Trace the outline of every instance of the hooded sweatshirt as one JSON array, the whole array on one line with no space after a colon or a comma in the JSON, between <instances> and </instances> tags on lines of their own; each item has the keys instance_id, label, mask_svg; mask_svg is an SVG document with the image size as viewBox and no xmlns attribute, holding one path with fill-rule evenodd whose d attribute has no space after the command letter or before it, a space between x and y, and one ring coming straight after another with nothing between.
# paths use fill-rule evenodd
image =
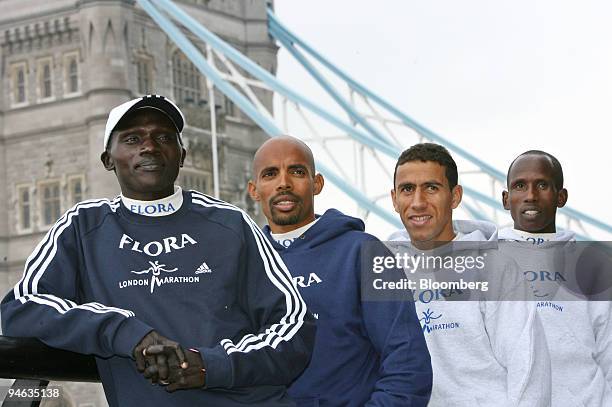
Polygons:
<instances>
[{"instance_id":1,"label":"hooded sweatshirt","mask_svg":"<svg viewBox=\"0 0 612 407\"><path fill-rule=\"evenodd\" d=\"M432 289L419 291L415 296L416 307L431 355L434 377L430 407L450 406L457 407L480 406L550 406L550 364L540 322L533 303L522 301L504 301L492 294L481 299L466 301L451 301L463 294L461 290ZM459 254L473 256L487 254L487 269L496 272L487 278L498 287L503 287L510 297L523 297L527 289L514 262L497 252L497 233L495 225L487 221L453 221L453 226L460 242L485 242L478 248L473 247ZM391 235L389 240L397 242L409 242L409 236L405 229ZM451 250L448 244L435 251ZM458 247L452 255L458 255Z\"/></svg>"},{"instance_id":2,"label":"hooded sweatshirt","mask_svg":"<svg viewBox=\"0 0 612 407\"><path fill-rule=\"evenodd\" d=\"M137 202L128 208L120 198L91 200L78 203L57 221L26 261L23 278L2 301L2 328L6 335L37 338L50 346L96 356L97 365L110 407L147 405L153 407L196 406L235 407L247 405L265 407L293 406L285 387L307 364L313 344L315 325L283 262L269 244L261 231L245 212L234 206L194 191L182 191L179 201L166 216L153 217L142 215L162 208L160 201L139 209ZM144 336L153 330L187 348L197 348L202 356L206 371L206 388L167 393L162 386L153 386L137 371L132 352ZM169 203L163 201L163 208L166 213Z\"/></svg>"},{"instance_id":3,"label":"hooded sweatshirt","mask_svg":"<svg viewBox=\"0 0 612 407\"><path fill-rule=\"evenodd\" d=\"M317 320L317 331L312 359L308 367L289 388L289 395L296 400L299 406L386 406L426 406L429 398L432 375L429 355L412 302L392 301L362 301L360 290L360 251L364 243L378 241L375 237L364 233L364 225L361 220L347 216L331 208L318 218L317 222L286 248L272 239L268 225L263 229L288 267L305 301Z\"/></svg>"},{"instance_id":4,"label":"hooded sweatshirt","mask_svg":"<svg viewBox=\"0 0 612 407\"><path fill-rule=\"evenodd\" d=\"M552 372L552 406L565 407L586 406L591 407L612 406L612 324L610 320L612 305L611 301L585 301L565 287L572 277L566 266L573 251L581 249L574 241L574 234L569 231L558 231L550 241L533 236L526 235L511 228L500 230L499 239L506 241L503 249L511 253L521 267L525 278L530 284L539 315L544 327L551 360Z\"/></svg>"}]
</instances>

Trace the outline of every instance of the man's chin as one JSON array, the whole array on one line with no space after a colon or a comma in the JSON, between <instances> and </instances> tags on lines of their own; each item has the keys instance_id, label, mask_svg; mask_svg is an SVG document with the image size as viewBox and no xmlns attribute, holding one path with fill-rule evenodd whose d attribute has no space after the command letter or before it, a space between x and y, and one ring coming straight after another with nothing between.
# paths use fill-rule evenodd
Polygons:
<instances>
[{"instance_id":1,"label":"man's chin","mask_svg":"<svg viewBox=\"0 0 612 407\"><path fill-rule=\"evenodd\" d=\"M549 228L550 222L548 223L544 221L540 220L520 219L520 221L518 224L519 227L517 229L525 232L532 233L542 233L544 230Z\"/></svg>"},{"instance_id":2,"label":"man's chin","mask_svg":"<svg viewBox=\"0 0 612 407\"><path fill-rule=\"evenodd\" d=\"M528 233L535 234L548 233L552 233L555 231L551 232L548 232L546 226L540 225L535 225L537 226L531 225L522 225L524 226L519 226L517 229L515 226L515 229Z\"/></svg>"},{"instance_id":3,"label":"man's chin","mask_svg":"<svg viewBox=\"0 0 612 407\"><path fill-rule=\"evenodd\" d=\"M415 228L411 227L410 228L406 227L406 224L404 224L406 231L407 231L411 241L415 242L420 241L427 241L430 236L430 233L425 233L424 230L420 229L421 230L415 230Z\"/></svg>"},{"instance_id":4,"label":"man's chin","mask_svg":"<svg viewBox=\"0 0 612 407\"><path fill-rule=\"evenodd\" d=\"M410 234L412 233L408 232L410 237L411 243L412 241L414 245L430 245L434 240L432 234L416 233Z\"/></svg>"},{"instance_id":5,"label":"man's chin","mask_svg":"<svg viewBox=\"0 0 612 407\"><path fill-rule=\"evenodd\" d=\"M166 180L145 180L141 179L136 183L132 183L128 186L131 191L141 194L146 194L173 193L174 189L174 183L170 183Z\"/></svg>"},{"instance_id":6,"label":"man's chin","mask_svg":"<svg viewBox=\"0 0 612 407\"><path fill-rule=\"evenodd\" d=\"M284 226L296 225L300 222L300 218L299 214L286 214L272 213L272 221L273 221L275 225Z\"/></svg>"}]
</instances>

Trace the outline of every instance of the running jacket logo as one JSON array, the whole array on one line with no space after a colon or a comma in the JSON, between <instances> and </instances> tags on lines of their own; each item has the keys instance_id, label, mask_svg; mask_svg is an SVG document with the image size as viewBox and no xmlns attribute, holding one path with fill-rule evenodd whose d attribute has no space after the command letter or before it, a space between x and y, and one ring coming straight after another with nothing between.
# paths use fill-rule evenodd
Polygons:
<instances>
[{"instance_id":1,"label":"running jacket logo","mask_svg":"<svg viewBox=\"0 0 612 407\"><path fill-rule=\"evenodd\" d=\"M555 303L548 301L542 301L537 303L536 307L537 309L544 308L548 308L553 309L559 312L563 312L564 308L563 305L559 305Z\"/></svg>"},{"instance_id":2,"label":"running jacket logo","mask_svg":"<svg viewBox=\"0 0 612 407\"><path fill-rule=\"evenodd\" d=\"M540 245L548 241L540 237L536 238L532 237L529 237L525 240L535 245Z\"/></svg>"},{"instance_id":3,"label":"running jacket logo","mask_svg":"<svg viewBox=\"0 0 612 407\"><path fill-rule=\"evenodd\" d=\"M149 261L149 263L151 266L150 268L140 271L131 271L131 273L138 274L146 274L151 273L150 291L152 294L156 283L160 286L162 284L157 282L162 280L157 278L161 273L159 272L171 273L178 270L178 267L170 270L163 268L167 265L163 264L160 265L158 261L153 262Z\"/></svg>"},{"instance_id":4,"label":"running jacket logo","mask_svg":"<svg viewBox=\"0 0 612 407\"><path fill-rule=\"evenodd\" d=\"M434 324L433 321L438 319L442 317L442 314L435 316L434 311L428 308L425 312L420 312L423 314L423 318L420 318L419 321L422 321L422 328L423 332L428 334L436 330L445 330L459 328L459 322L443 323Z\"/></svg>"},{"instance_id":5,"label":"running jacket logo","mask_svg":"<svg viewBox=\"0 0 612 407\"><path fill-rule=\"evenodd\" d=\"M427 311L421 313L425 316L424 317L419 319L419 321L423 321L423 325L422 326L423 332L427 332L429 333L431 329L430 329L429 325L432 321L433 320L441 318L442 316L441 314L437 316L433 316L434 312L429 309L427 309Z\"/></svg>"},{"instance_id":6,"label":"running jacket logo","mask_svg":"<svg viewBox=\"0 0 612 407\"><path fill-rule=\"evenodd\" d=\"M412 294L414 302L419 302L425 304L427 304L433 301L443 300L451 297L455 295L462 295L463 291L460 289L456 289L430 289L421 291L417 294L414 290Z\"/></svg>"},{"instance_id":7,"label":"running jacket logo","mask_svg":"<svg viewBox=\"0 0 612 407\"><path fill-rule=\"evenodd\" d=\"M525 271L524 275L527 281L531 283L531 287L535 297L542 298L548 297L551 294L538 289L541 288L547 287L551 288L551 285L543 285L537 283L557 282L561 281L566 282L566 278L561 273L557 272L551 272L544 270L540 270L538 271ZM558 290L558 284L552 287ZM537 286L534 286L534 281Z\"/></svg>"},{"instance_id":8,"label":"running jacket logo","mask_svg":"<svg viewBox=\"0 0 612 407\"><path fill-rule=\"evenodd\" d=\"M308 279L307 281L304 276L297 276L293 278L293 283L299 287L305 288L309 287L313 284L318 284L322 282L322 278L318 277L314 272L309 274Z\"/></svg>"},{"instance_id":9,"label":"running jacket logo","mask_svg":"<svg viewBox=\"0 0 612 407\"><path fill-rule=\"evenodd\" d=\"M552 282L561 281L567 281L565 277L559 272L552 272L544 270L537 271L524 271L524 275L528 282L539 281L554 281Z\"/></svg>"},{"instance_id":10,"label":"running jacket logo","mask_svg":"<svg viewBox=\"0 0 612 407\"><path fill-rule=\"evenodd\" d=\"M151 276L150 280L145 278L124 280L119 282L119 288L121 289L134 286L149 286L151 295L153 293L155 288L165 284L188 283L199 283L199 276L170 276L166 275L164 276L160 273L173 273L179 269L177 268L170 269L164 264L159 264L159 260L153 262L149 261L150 267L140 271L130 271L131 273L139 275L150 274Z\"/></svg>"},{"instance_id":11,"label":"running jacket logo","mask_svg":"<svg viewBox=\"0 0 612 407\"><path fill-rule=\"evenodd\" d=\"M163 213L167 214L175 212L176 210L170 201L168 204L160 203L145 205L130 205L130 211L134 213L147 215L151 215L159 213Z\"/></svg>"},{"instance_id":12,"label":"running jacket logo","mask_svg":"<svg viewBox=\"0 0 612 407\"><path fill-rule=\"evenodd\" d=\"M158 256L163 253L167 254L174 250L184 249L187 244L196 245L197 241L189 236L190 235L183 233L180 238L174 237L169 237L163 238L162 242L152 241L145 244L141 247L141 242L140 242L125 234L121 238L119 245L119 249L129 249L133 251L143 253L149 256L154 257Z\"/></svg>"},{"instance_id":13,"label":"running jacket logo","mask_svg":"<svg viewBox=\"0 0 612 407\"><path fill-rule=\"evenodd\" d=\"M212 273L212 269L210 269L206 262L203 262L197 269L194 274L211 273Z\"/></svg>"},{"instance_id":14,"label":"running jacket logo","mask_svg":"<svg viewBox=\"0 0 612 407\"><path fill-rule=\"evenodd\" d=\"M167 265L163 264L160 265L158 261L152 262L149 261L149 264L151 264L151 267L147 269L140 271L131 271L131 273L138 274L147 274L151 272L153 276L159 276L161 271L169 273L171 273L179 269L175 268L171 270L163 269Z\"/></svg>"}]
</instances>

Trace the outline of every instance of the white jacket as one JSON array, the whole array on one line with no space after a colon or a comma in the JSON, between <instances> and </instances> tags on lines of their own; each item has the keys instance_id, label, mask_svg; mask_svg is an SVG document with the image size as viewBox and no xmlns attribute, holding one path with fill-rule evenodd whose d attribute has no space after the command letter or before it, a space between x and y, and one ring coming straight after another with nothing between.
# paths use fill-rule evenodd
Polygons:
<instances>
[{"instance_id":1,"label":"white jacket","mask_svg":"<svg viewBox=\"0 0 612 407\"><path fill-rule=\"evenodd\" d=\"M539 315L544 326L552 365L552 406L557 407L568 407L585 406L589 407L612 406L612 323L610 319L612 308L612 301L584 301L581 296L567 289L563 283L570 284L573 277L566 264L571 262L571 251L580 250L580 243L575 243L573 233L565 231L556 233L553 241L538 244L525 242L522 236L509 227L500 231L499 238L506 241L502 250L514 253L516 260L522 268L526 279L531 284ZM510 243L515 240L522 243Z\"/></svg>"},{"instance_id":2,"label":"white jacket","mask_svg":"<svg viewBox=\"0 0 612 407\"><path fill-rule=\"evenodd\" d=\"M452 297L456 293L445 290L425 290L415 294L416 309L420 319L431 356L434 375L432 395L429 405L433 407L512 406L546 407L550 405L550 362L542 326L540 322L533 302L519 301L499 301L499 297L468 301L444 301L445 297ZM497 280L497 284L512 292L514 297L528 295L529 288L522 279L517 264L497 251L497 230L493 223L478 221L453 221L454 230L463 235L455 241L489 242L479 249L488 252L487 269L497 271L490 279ZM404 230L391 234L389 241L409 241L408 233Z\"/></svg>"}]
</instances>

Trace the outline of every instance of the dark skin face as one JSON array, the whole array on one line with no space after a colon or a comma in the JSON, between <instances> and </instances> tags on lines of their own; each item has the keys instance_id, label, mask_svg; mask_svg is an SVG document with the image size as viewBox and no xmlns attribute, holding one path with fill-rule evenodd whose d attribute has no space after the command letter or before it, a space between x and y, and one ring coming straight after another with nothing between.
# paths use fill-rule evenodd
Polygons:
<instances>
[{"instance_id":1,"label":"dark skin face","mask_svg":"<svg viewBox=\"0 0 612 407\"><path fill-rule=\"evenodd\" d=\"M278 137L265 142L256 153L253 164L253 180L249 181L248 189L251 197L260 204L269 224L272 233L284 233L294 230L315 220L314 207L314 195L319 194L323 187L324 181L322 175L313 173L312 156L308 148L296 139L289 137Z\"/></svg>"},{"instance_id":2,"label":"dark skin face","mask_svg":"<svg viewBox=\"0 0 612 407\"><path fill-rule=\"evenodd\" d=\"M436 162L409 161L397 167L395 188L390 192L395 211L398 212L414 246L423 249L432 248L444 242L451 241L455 236L452 223L452 210L457 208L462 198L462 187L458 185L451 190L446 174L446 168Z\"/></svg>"},{"instance_id":3,"label":"dark skin face","mask_svg":"<svg viewBox=\"0 0 612 407\"><path fill-rule=\"evenodd\" d=\"M508 191L503 191L502 198L504 209L509 210L514 221L514 228L520 230L531 233L556 233L555 221L557 208L563 207L567 203L568 194L565 188L558 190L555 184L555 175L553 165L548 157L540 155L526 155L518 158L513 164L508 176Z\"/></svg>"},{"instance_id":4,"label":"dark skin face","mask_svg":"<svg viewBox=\"0 0 612 407\"><path fill-rule=\"evenodd\" d=\"M112 134L109 147L100 157L106 169L115 172L123 195L132 199L147 201L160 199L174 194L174 183L182 166L186 153L185 149L180 145L177 129L167 115L156 109L146 108L136 110L120 121Z\"/></svg>"}]
</instances>

